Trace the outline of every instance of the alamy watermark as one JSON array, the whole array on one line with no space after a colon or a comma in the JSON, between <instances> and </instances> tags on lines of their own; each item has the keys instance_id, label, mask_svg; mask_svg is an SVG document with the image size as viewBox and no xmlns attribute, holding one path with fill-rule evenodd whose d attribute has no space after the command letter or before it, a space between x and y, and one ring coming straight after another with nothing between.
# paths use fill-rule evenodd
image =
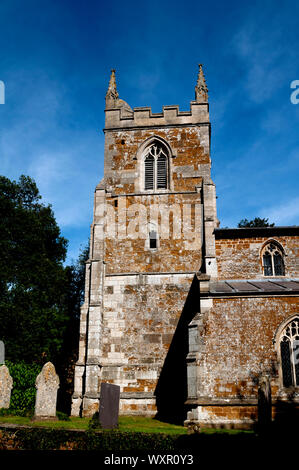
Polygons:
<instances>
[{"instance_id":1,"label":"alamy watermark","mask_svg":"<svg viewBox=\"0 0 299 470\"><path fill-rule=\"evenodd\" d=\"M298 104L299 102L299 80L293 80L290 85L290 88L295 90L291 93L290 97L290 100L292 104Z\"/></svg>"},{"instance_id":2,"label":"alamy watermark","mask_svg":"<svg viewBox=\"0 0 299 470\"><path fill-rule=\"evenodd\" d=\"M129 199L123 196L117 198L117 204L113 205L109 203L98 205L96 209L97 227L97 238L102 239L123 240L127 239L136 240L146 240L155 238L158 240L181 240L183 248L187 250L196 250L201 248L202 240L203 207L201 203L191 203L155 204L147 205L139 203L129 204Z\"/></svg>"},{"instance_id":3,"label":"alamy watermark","mask_svg":"<svg viewBox=\"0 0 299 470\"><path fill-rule=\"evenodd\" d=\"M5 104L5 86L4 82L0 80L0 104Z\"/></svg>"}]
</instances>

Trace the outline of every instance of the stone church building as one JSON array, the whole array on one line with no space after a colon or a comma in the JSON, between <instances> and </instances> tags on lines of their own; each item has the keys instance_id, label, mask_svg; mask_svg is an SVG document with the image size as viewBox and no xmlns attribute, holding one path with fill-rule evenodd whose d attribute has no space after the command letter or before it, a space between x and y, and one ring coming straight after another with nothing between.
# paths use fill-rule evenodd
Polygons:
<instances>
[{"instance_id":1,"label":"stone church building","mask_svg":"<svg viewBox=\"0 0 299 470\"><path fill-rule=\"evenodd\" d=\"M190 111L180 111L178 105L164 106L162 113L153 113L149 107L132 108L118 96L114 71L112 71L106 98L104 177L95 189L93 221L91 228L90 253L86 268L85 300L81 313L79 355L75 370L75 384L72 402L72 416L89 416L98 410L101 382L109 382L120 386L120 413L148 415L175 422L196 423L208 426L250 427L256 422L258 411L258 389L263 379L271 385L273 418L281 403L299 403L299 284L298 242L299 226L221 229L217 218L215 186L211 178L210 142L211 130L207 87L201 64L195 88L195 100L190 102Z\"/></svg>"}]
</instances>

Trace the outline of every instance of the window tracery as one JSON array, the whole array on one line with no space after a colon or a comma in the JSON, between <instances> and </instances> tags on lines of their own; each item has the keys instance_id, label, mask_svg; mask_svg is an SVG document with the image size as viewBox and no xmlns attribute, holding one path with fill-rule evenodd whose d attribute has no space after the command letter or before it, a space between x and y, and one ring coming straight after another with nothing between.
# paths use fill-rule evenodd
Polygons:
<instances>
[{"instance_id":1,"label":"window tracery","mask_svg":"<svg viewBox=\"0 0 299 470\"><path fill-rule=\"evenodd\" d=\"M144 189L146 190L167 189L168 185L168 156L162 145L155 142L148 148L144 160Z\"/></svg>"},{"instance_id":2,"label":"window tracery","mask_svg":"<svg viewBox=\"0 0 299 470\"><path fill-rule=\"evenodd\" d=\"M280 342L281 370L282 368L282 381L284 387L299 386L299 318L295 318L286 326L282 332Z\"/></svg>"},{"instance_id":3,"label":"window tracery","mask_svg":"<svg viewBox=\"0 0 299 470\"><path fill-rule=\"evenodd\" d=\"M263 272L264 276L284 276L285 273L284 270L283 252L277 243L273 242L269 242L264 248L262 252L262 260Z\"/></svg>"}]
</instances>

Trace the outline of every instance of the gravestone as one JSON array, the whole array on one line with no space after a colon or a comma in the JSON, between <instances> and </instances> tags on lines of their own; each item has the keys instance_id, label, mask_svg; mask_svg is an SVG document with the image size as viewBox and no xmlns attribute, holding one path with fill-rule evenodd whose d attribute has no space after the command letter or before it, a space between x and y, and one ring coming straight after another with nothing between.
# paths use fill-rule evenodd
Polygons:
<instances>
[{"instance_id":1,"label":"gravestone","mask_svg":"<svg viewBox=\"0 0 299 470\"><path fill-rule=\"evenodd\" d=\"M50 361L43 366L42 370L36 379L36 386L37 390L35 406L35 415L34 419L48 419L52 420L56 419L56 411L57 393L59 386L59 378L56 373L54 365Z\"/></svg>"},{"instance_id":2,"label":"gravestone","mask_svg":"<svg viewBox=\"0 0 299 470\"><path fill-rule=\"evenodd\" d=\"M260 378L259 382L258 397L258 424L260 431L267 431L271 425L272 419L272 407L271 390L270 375L265 375Z\"/></svg>"},{"instance_id":3,"label":"gravestone","mask_svg":"<svg viewBox=\"0 0 299 470\"><path fill-rule=\"evenodd\" d=\"M11 377L8 369L7 366L3 365L1 366L0 367L0 409L4 408L8 409L10 405L11 390L13 386L13 381L12 377Z\"/></svg>"},{"instance_id":4,"label":"gravestone","mask_svg":"<svg viewBox=\"0 0 299 470\"><path fill-rule=\"evenodd\" d=\"M120 395L120 387L117 385L106 383L102 383L101 386L100 400L99 413L99 419L102 429L112 429L118 426L119 403Z\"/></svg>"}]
</instances>

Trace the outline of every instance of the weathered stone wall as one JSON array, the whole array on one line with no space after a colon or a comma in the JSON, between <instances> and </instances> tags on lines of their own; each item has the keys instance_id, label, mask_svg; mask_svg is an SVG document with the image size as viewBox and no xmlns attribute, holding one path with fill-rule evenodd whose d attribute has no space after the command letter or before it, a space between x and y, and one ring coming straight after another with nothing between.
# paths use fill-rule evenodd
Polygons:
<instances>
[{"instance_id":1,"label":"weathered stone wall","mask_svg":"<svg viewBox=\"0 0 299 470\"><path fill-rule=\"evenodd\" d=\"M214 299L212 308L209 313L209 317L205 331L207 374L202 380L203 389L201 394L217 397L236 396L242 395L247 396L256 395L256 389L253 379L261 373L268 371L272 372L276 369L277 359L276 350L273 342L276 330L282 322L292 315L298 313L298 297L275 297ZM277 392L278 381L275 379L276 388L272 391L274 396Z\"/></svg>"},{"instance_id":2,"label":"weathered stone wall","mask_svg":"<svg viewBox=\"0 0 299 470\"><path fill-rule=\"evenodd\" d=\"M268 239L273 239L281 244L285 252L284 263L285 261L285 277L299 277L299 251L298 238L293 236L274 236L272 237L224 238L220 239L216 239L216 251L219 279L256 279L263 276L262 266L262 262L260 254L261 249Z\"/></svg>"},{"instance_id":3,"label":"weathered stone wall","mask_svg":"<svg viewBox=\"0 0 299 470\"><path fill-rule=\"evenodd\" d=\"M266 297L244 297L220 299L213 299L213 304L204 322L204 328L199 331L200 338L199 355L200 366L197 378L197 397L188 402L200 405L189 415L189 419L195 419L202 423L234 423L238 425L242 422L249 424L254 422L257 418L257 402L258 380L262 374L269 373L271 378L272 397L274 402L286 396L282 387L279 371L275 340L275 333L280 324L291 316L298 313L299 304L298 297Z\"/></svg>"},{"instance_id":4,"label":"weathered stone wall","mask_svg":"<svg viewBox=\"0 0 299 470\"><path fill-rule=\"evenodd\" d=\"M116 238L105 236L105 259L107 273L122 272L154 272L185 271L199 270L201 263L202 213L201 205L202 201L201 189L204 177L210 178L210 163L208 141L208 126L202 127L179 127L163 129L151 129L112 131L106 133L105 180L107 194L106 203L114 210L116 225L121 221L123 204L126 209L126 225L127 229L138 214L130 209L135 204L139 204L145 207L148 222L150 222L150 211L154 205L162 205L169 213L169 238L158 229L158 240L159 248L156 252L148 249L148 232L141 238L134 239L124 235L122 240L117 232ZM169 190L163 190L155 194L144 192L143 187L142 155L138 155L138 150L143 142L154 136L162 137L170 147L172 154L169 159ZM191 220L190 233L196 228L196 236L191 236L192 246L183 236L185 214L183 208L190 205ZM162 222L160 213L158 223ZM140 232L140 226L135 229Z\"/></svg>"},{"instance_id":5,"label":"weathered stone wall","mask_svg":"<svg viewBox=\"0 0 299 470\"><path fill-rule=\"evenodd\" d=\"M209 136L209 127L206 125L198 127L170 127L163 129L131 129L119 131L106 131L105 140L105 149L107 157L105 160L105 176L106 188L116 194L129 194L143 191L142 182L142 175L140 174L141 160L142 155L137 154L141 146L147 139L154 137L161 137L169 146L172 153L170 161L170 189L173 191L194 191L195 186L200 183L204 176L210 177Z\"/></svg>"},{"instance_id":6,"label":"weathered stone wall","mask_svg":"<svg viewBox=\"0 0 299 470\"><path fill-rule=\"evenodd\" d=\"M170 216L164 220L169 220L169 234L158 229L158 246L156 250L149 249L149 241L148 230L145 230L143 237L134 239L128 236L122 240L117 237L113 238L105 237L105 252L106 274L121 273L166 272L177 272L196 271L200 269L202 261L202 222L201 199L200 194L196 193L190 194L174 194L130 196L126 197L127 221L126 225L128 228L136 217L136 213L130 210L133 204L139 204L143 206L149 215L151 207L155 204L165 205L166 209L174 206L174 210L169 212ZM189 204L191 217L190 240L183 238L183 213L185 204ZM120 217L116 210L116 223ZM108 205L111 200L107 198ZM121 202L119 202L119 210Z\"/></svg>"},{"instance_id":7,"label":"weathered stone wall","mask_svg":"<svg viewBox=\"0 0 299 470\"><path fill-rule=\"evenodd\" d=\"M152 414L156 411L155 398L157 382L184 307L193 278L192 274L163 275L153 274L155 275L107 276L105 283L105 291L103 321L103 343L101 359L102 369L99 380L117 384L121 386L121 405L120 412L126 413L131 412Z\"/></svg>"}]
</instances>

